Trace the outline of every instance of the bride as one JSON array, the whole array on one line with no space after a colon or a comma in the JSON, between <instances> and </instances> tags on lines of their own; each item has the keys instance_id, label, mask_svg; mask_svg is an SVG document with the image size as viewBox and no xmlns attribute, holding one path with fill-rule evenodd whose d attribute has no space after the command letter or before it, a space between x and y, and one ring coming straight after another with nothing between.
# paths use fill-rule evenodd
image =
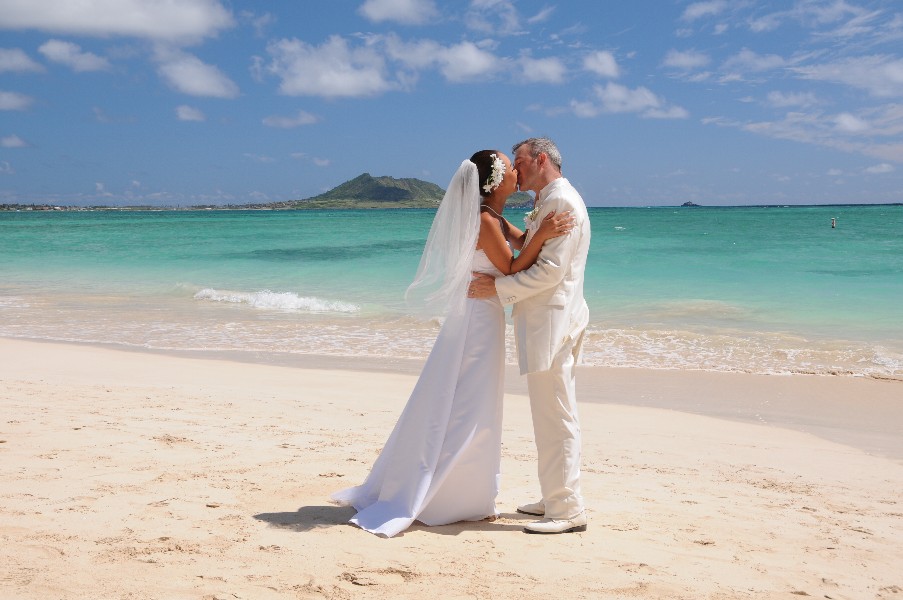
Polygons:
<instances>
[{"instance_id":1,"label":"bride","mask_svg":"<svg viewBox=\"0 0 903 600\"><path fill-rule=\"evenodd\" d=\"M430 526L497 516L495 501L499 486L505 355L505 314L498 298L470 299L465 296L472 270L498 276L519 272L536 262L542 244L548 239L568 233L574 222L568 213L547 216L532 233L521 231L502 216L505 201L517 188L517 173L507 156L497 150L482 150L460 164L435 215L416 276L406 295L409 301L446 317L414 389L393 430L363 484L334 493L332 499L359 511L350 521L371 533L391 537L408 528L415 520ZM511 247L521 251L515 258Z\"/></svg>"}]
</instances>

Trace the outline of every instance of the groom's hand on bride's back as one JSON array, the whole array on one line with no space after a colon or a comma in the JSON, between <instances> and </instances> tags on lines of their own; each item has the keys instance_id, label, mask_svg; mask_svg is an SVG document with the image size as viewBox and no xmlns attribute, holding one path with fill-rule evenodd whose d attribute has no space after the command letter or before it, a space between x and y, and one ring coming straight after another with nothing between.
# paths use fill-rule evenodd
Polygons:
<instances>
[{"instance_id":1,"label":"groom's hand on bride's back","mask_svg":"<svg viewBox=\"0 0 903 600\"><path fill-rule=\"evenodd\" d=\"M497 295L495 284L495 279L491 276L481 273L474 272L468 290L468 298L487 298Z\"/></svg>"}]
</instances>

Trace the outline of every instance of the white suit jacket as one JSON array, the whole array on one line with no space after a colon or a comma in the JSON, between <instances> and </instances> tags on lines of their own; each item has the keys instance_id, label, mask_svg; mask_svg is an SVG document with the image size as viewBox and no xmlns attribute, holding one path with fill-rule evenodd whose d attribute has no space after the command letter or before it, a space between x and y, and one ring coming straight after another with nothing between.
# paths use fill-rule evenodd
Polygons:
<instances>
[{"instance_id":1,"label":"white suit jacket","mask_svg":"<svg viewBox=\"0 0 903 600\"><path fill-rule=\"evenodd\" d=\"M503 305L514 304L512 312L521 374L550 370L553 358L568 339L575 340L575 353L580 351L583 333L588 323L588 308L583 295L585 268L590 241L590 224L585 204L576 189L563 177L550 182L541 192L536 204L540 209L527 233L527 243L543 218L553 209L557 213L569 210L576 220L575 227L569 234L548 240L543 247L536 263L524 271L495 279L497 293Z\"/></svg>"}]
</instances>

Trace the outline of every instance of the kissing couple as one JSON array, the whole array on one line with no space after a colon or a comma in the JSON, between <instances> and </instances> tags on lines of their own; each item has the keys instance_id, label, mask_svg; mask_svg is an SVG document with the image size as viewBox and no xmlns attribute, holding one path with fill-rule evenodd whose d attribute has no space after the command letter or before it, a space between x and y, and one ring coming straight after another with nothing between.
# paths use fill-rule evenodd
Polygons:
<instances>
[{"instance_id":1,"label":"kissing couple","mask_svg":"<svg viewBox=\"0 0 903 600\"><path fill-rule=\"evenodd\" d=\"M587 521L579 483L581 446L574 373L588 320L588 310L583 294L585 264L590 243L590 225L585 204L576 189L562 176L560 151L549 138L530 138L513 146L514 160L496 150L481 150L459 165L434 218L414 281L405 296L413 304L446 316L419 378L393 430L363 484L334 493L332 499L359 511L350 521L373 534L392 537L417 521L428 526L497 518L495 500L499 490L505 355L505 306L511 305L520 371L527 379L537 453L541 500L518 507L516 511L541 518L524 526L526 533L549 534L585 531ZM506 199L517 189L534 192L534 208L525 217L525 233L502 216Z\"/></svg>"}]
</instances>

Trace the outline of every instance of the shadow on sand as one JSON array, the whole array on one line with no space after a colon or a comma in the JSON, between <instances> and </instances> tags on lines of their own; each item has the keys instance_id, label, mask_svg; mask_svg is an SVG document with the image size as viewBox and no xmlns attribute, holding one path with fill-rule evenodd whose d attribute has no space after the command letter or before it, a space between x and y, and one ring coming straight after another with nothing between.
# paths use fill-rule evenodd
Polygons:
<instances>
[{"instance_id":1,"label":"shadow on sand","mask_svg":"<svg viewBox=\"0 0 903 600\"><path fill-rule=\"evenodd\" d=\"M354 515L356 511L353 507L349 507L333 505L321 505L317 506L304 506L293 512L259 513L254 518L268 523L274 527L289 529L301 532L333 526L346 524Z\"/></svg>"},{"instance_id":2,"label":"shadow on sand","mask_svg":"<svg viewBox=\"0 0 903 600\"><path fill-rule=\"evenodd\" d=\"M354 508L334 505L321 505L317 506L304 506L293 512L259 513L254 518L268 523L274 527L303 532L340 525L354 526L347 522L356 514ZM535 520L535 517L516 513L503 513L495 520L463 521L447 525L435 526L426 526L417 521L408 529L394 537L401 537L407 532L424 532L442 535L457 535L467 531L483 531L487 532L500 531L520 531L525 523Z\"/></svg>"}]
</instances>

